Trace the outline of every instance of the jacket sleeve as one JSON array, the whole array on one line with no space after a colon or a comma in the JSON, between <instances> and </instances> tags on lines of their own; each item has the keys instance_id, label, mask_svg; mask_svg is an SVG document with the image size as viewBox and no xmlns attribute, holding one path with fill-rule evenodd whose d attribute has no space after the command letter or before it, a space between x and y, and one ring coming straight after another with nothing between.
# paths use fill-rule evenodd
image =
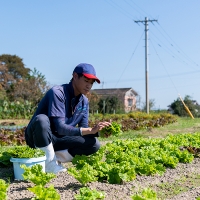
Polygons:
<instances>
[{"instance_id":1,"label":"jacket sleeve","mask_svg":"<svg viewBox=\"0 0 200 200\"><path fill-rule=\"evenodd\" d=\"M89 126L88 127L89 120L88 122L89 116L89 102L87 105L87 111L86 111L84 116L82 118L78 125L79 127L88 128ZM86 136L95 137L99 137L100 136L98 131L96 134L89 134Z\"/></svg>"},{"instance_id":2,"label":"jacket sleeve","mask_svg":"<svg viewBox=\"0 0 200 200\"><path fill-rule=\"evenodd\" d=\"M86 110L84 115L83 116L81 120L78 124L79 127L88 128L88 125L89 121L88 123L89 113L89 104L87 104L87 110Z\"/></svg>"},{"instance_id":3,"label":"jacket sleeve","mask_svg":"<svg viewBox=\"0 0 200 200\"><path fill-rule=\"evenodd\" d=\"M65 118L63 117L50 117L51 124L54 126L55 132L59 135L74 136L81 136L81 133L80 128L69 125L68 126L65 122Z\"/></svg>"}]
</instances>

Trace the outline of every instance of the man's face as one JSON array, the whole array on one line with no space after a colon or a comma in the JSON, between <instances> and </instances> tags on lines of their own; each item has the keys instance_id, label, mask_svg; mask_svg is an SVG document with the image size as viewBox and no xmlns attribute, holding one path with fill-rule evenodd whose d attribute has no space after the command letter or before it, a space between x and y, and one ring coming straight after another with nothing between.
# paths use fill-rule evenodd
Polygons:
<instances>
[{"instance_id":1,"label":"man's face","mask_svg":"<svg viewBox=\"0 0 200 200\"><path fill-rule=\"evenodd\" d=\"M79 95L80 93L85 95L89 92L93 85L93 83L96 81L93 79L89 79L84 76L80 77L77 77L79 76L75 73L74 72L73 79L73 83L75 96Z\"/></svg>"}]
</instances>

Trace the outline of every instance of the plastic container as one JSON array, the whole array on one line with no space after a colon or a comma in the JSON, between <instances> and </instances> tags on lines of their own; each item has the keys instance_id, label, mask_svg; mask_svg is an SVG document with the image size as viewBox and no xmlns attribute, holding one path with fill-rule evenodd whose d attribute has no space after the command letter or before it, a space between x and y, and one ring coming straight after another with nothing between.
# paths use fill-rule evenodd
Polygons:
<instances>
[{"instance_id":1,"label":"plastic container","mask_svg":"<svg viewBox=\"0 0 200 200\"><path fill-rule=\"evenodd\" d=\"M24 169L21 168L20 165L24 164L28 167L32 167L33 165L38 164L42 165L43 169L43 172L45 172L45 164L46 156L42 156L44 157L32 158L13 158L13 156L10 160L12 163L13 161L14 176L16 180L24 180L24 179L22 175L24 173Z\"/></svg>"}]
</instances>

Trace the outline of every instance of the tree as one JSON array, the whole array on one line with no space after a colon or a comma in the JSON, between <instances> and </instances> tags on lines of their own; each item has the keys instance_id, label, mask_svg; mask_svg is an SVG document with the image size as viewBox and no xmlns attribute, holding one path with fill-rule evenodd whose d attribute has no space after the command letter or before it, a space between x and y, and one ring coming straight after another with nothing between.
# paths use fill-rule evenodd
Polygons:
<instances>
[{"instance_id":1,"label":"tree","mask_svg":"<svg viewBox=\"0 0 200 200\"><path fill-rule=\"evenodd\" d=\"M200 115L200 106L196 101L192 100L190 96L188 95L186 95L183 100L186 105L194 117L199 117ZM176 115L184 117L185 116L189 116L189 115L186 110L182 102L178 97L177 100L176 100L172 103L171 104L169 107L173 110L173 114L177 114Z\"/></svg>"},{"instance_id":2,"label":"tree","mask_svg":"<svg viewBox=\"0 0 200 200\"><path fill-rule=\"evenodd\" d=\"M10 75L11 74L13 76L16 81L21 80L23 78L27 77L30 71L30 69L29 68L25 68L25 66L23 62L23 61L24 60L19 57L15 55L4 54L0 56L0 63L4 64L7 68Z\"/></svg>"},{"instance_id":3,"label":"tree","mask_svg":"<svg viewBox=\"0 0 200 200\"><path fill-rule=\"evenodd\" d=\"M6 65L7 64L2 64L4 63L0 61L0 91L5 90L7 89L14 80L14 78L12 74L10 74Z\"/></svg>"},{"instance_id":4,"label":"tree","mask_svg":"<svg viewBox=\"0 0 200 200\"><path fill-rule=\"evenodd\" d=\"M103 113L104 111L104 103L103 103L105 100L105 113L108 113L113 114L115 111L115 113L117 112L121 112L122 108L122 105L120 103L118 98L114 96L110 96L105 99L100 99L98 104L100 112Z\"/></svg>"},{"instance_id":5,"label":"tree","mask_svg":"<svg viewBox=\"0 0 200 200\"><path fill-rule=\"evenodd\" d=\"M19 101L23 101L27 100L37 104L42 97L45 92L49 89L49 87L45 79L45 76L43 75L38 71L37 71L35 67L34 70L30 70L29 68L25 68L24 66L23 60L19 57L15 55L12 55L4 54L0 56L0 97L1 99L8 98L8 100L13 101L17 100Z\"/></svg>"},{"instance_id":6,"label":"tree","mask_svg":"<svg viewBox=\"0 0 200 200\"><path fill-rule=\"evenodd\" d=\"M38 71L37 71L35 67L33 71L31 70L29 76L16 83L11 85L11 87L7 91L7 95L9 99L9 100L14 101L14 100L23 101L27 100L32 102L35 104L36 104L40 101L44 94L49 88L49 87L45 79L45 76L43 75Z\"/></svg>"},{"instance_id":7,"label":"tree","mask_svg":"<svg viewBox=\"0 0 200 200\"><path fill-rule=\"evenodd\" d=\"M24 67L24 64L21 58L15 55L3 54L4 55L0 55L0 90L1 94L3 94L12 87L13 84L15 84L20 81L24 78L26 78L29 74L30 69Z\"/></svg>"},{"instance_id":8,"label":"tree","mask_svg":"<svg viewBox=\"0 0 200 200\"><path fill-rule=\"evenodd\" d=\"M155 99L149 99L149 110L153 110L152 109L155 105ZM146 103L143 103L142 110L145 111L146 111Z\"/></svg>"}]
</instances>

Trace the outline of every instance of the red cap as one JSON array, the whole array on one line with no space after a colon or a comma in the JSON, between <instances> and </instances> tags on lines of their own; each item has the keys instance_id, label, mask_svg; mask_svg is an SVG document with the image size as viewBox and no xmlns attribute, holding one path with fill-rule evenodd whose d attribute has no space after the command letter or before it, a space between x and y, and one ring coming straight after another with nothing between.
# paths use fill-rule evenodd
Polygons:
<instances>
[{"instance_id":1,"label":"red cap","mask_svg":"<svg viewBox=\"0 0 200 200\"><path fill-rule=\"evenodd\" d=\"M94 79L97 83L100 83L100 80L96 77L96 73L94 67L90 64L84 63L80 63L82 64L77 65L74 70L73 72L80 73L81 73L86 77L90 79Z\"/></svg>"}]
</instances>

